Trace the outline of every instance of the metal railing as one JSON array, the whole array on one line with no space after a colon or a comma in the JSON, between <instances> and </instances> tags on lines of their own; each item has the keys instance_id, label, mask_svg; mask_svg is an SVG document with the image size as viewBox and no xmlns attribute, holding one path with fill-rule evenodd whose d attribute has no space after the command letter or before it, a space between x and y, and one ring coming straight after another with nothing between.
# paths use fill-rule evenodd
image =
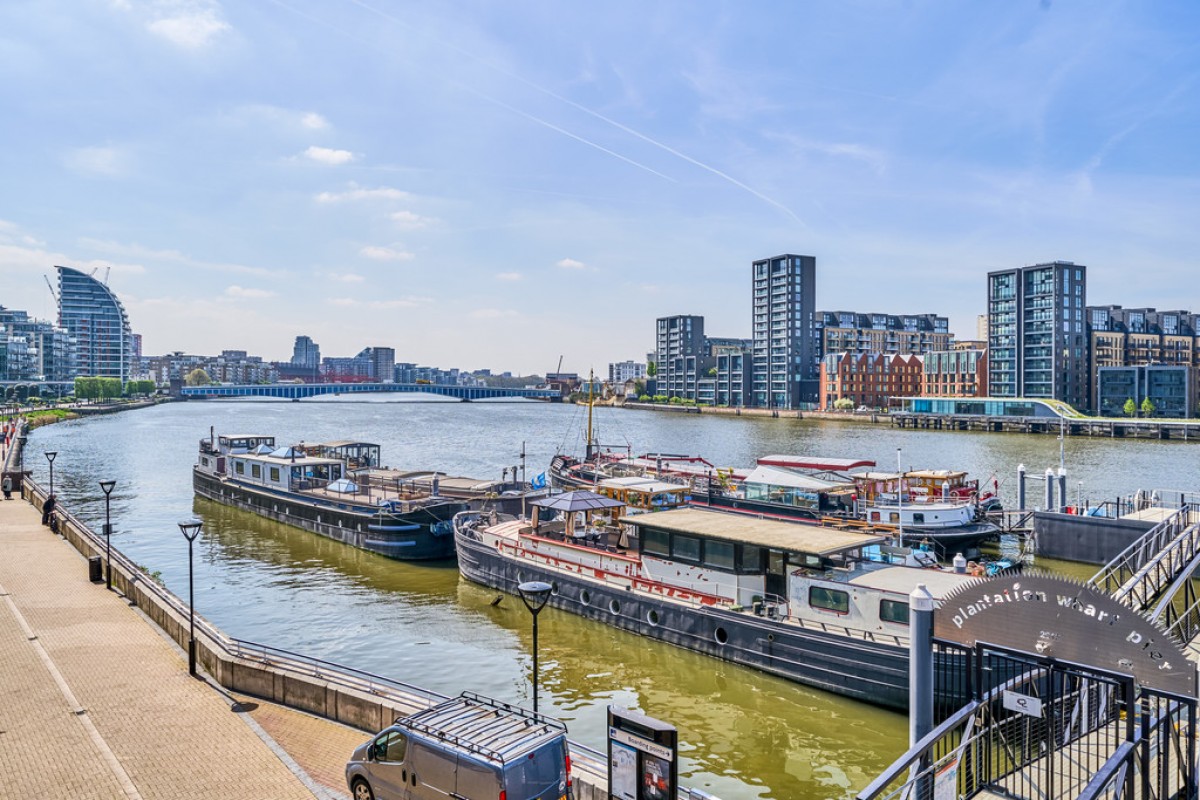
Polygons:
<instances>
[{"instance_id":1,"label":"metal railing","mask_svg":"<svg viewBox=\"0 0 1200 800\"><path fill-rule=\"evenodd\" d=\"M1131 605L1136 602L1144 602L1143 608L1149 605L1153 598L1145 599L1150 587L1157 585L1159 591L1177 575L1177 571L1165 578L1167 568L1181 568L1191 557L1180 558L1179 553L1196 552L1198 534L1193 530L1190 541L1183 534L1200 519L1200 506L1187 502L1148 531L1105 565L1090 579L1089 583Z\"/></svg>"}]
</instances>

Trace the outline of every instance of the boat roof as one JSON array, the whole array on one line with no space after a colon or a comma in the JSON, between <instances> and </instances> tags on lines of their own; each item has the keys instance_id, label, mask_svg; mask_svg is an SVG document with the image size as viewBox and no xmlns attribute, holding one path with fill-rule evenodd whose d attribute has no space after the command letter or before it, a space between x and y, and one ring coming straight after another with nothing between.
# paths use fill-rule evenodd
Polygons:
<instances>
[{"instance_id":1,"label":"boat roof","mask_svg":"<svg viewBox=\"0 0 1200 800\"><path fill-rule=\"evenodd\" d=\"M765 456L755 460L758 465L822 471L843 471L863 467L871 467L876 466L876 461L865 459L847 459L794 455L779 454Z\"/></svg>"},{"instance_id":2,"label":"boat roof","mask_svg":"<svg viewBox=\"0 0 1200 800\"><path fill-rule=\"evenodd\" d=\"M274 440L275 436L266 434L248 433L218 433L218 439L269 439Z\"/></svg>"},{"instance_id":3,"label":"boat roof","mask_svg":"<svg viewBox=\"0 0 1200 800\"><path fill-rule=\"evenodd\" d=\"M635 476L626 476L601 480L598 485L604 488L631 490L646 493L673 492L688 492L688 487L684 485Z\"/></svg>"},{"instance_id":4,"label":"boat roof","mask_svg":"<svg viewBox=\"0 0 1200 800\"><path fill-rule=\"evenodd\" d=\"M695 508L682 508L623 518L622 521L642 527L649 527L703 537L816 555L829 555L888 541L886 536L874 536L813 525L765 519L742 514L733 514Z\"/></svg>"},{"instance_id":5,"label":"boat roof","mask_svg":"<svg viewBox=\"0 0 1200 800\"><path fill-rule=\"evenodd\" d=\"M380 445L373 443L356 440L339 440L305 445L311 447L315 447L336 448L349 446L353 445L357 446L374 447L379 447Z\"/></svg>"},{"instance_id":6,"label":"boat roof","mask_svg":"<svg viewBox=\"0 0 1200 800\"><path fill-rule=\"evenodd\" d=\"M887 566L882 568L869 570L848 580L849 584L908 595L920 584L924 585L937 600L946 597L949 593L965 584L980 580L980 578L947 570L925 569L903 566Z\"/></svg>"},{"instance_id":7,"label":"boat roof","mask_svg":"<svg viewBox=\"0 0 1200 800\"><path fill-rule=\"evenodd\" d=\"M743 484L761 484L816 491L827 490L847 485L845 482L834 482L788 469L760 464L756 469L743 479Z\"/></svg>"},{"instance_id":8,"label":"boat roof","mask_svg":"<svg viewBox=\"0 0 1200 800\"><path fill-rule=\"evenodd\" d=\"M906 472L906 477L911 478L946 479L958 479L966 476L968 472L960 470L930 470L915 470Z\"/></svg>"},{"instance_id":9,"label":"boat roof","mask_svg":"<svg viewBox=\"0 0 1200 800\"><path fill-rule=\"evenodd\" d=\"M294 458L287 456L271 454L239 453L231 454L234 458L288 465L303 466L312 466L326 464L335 464L339 465L344 464L343 460L297 454Z\"/></svg>"}]
</instances>

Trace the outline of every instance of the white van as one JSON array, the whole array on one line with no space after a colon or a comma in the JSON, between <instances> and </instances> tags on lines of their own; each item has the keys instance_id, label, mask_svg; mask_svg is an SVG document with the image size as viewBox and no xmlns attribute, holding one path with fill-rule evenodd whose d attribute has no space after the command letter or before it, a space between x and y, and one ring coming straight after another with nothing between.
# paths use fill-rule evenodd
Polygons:
<instances>
[{"instance_id":1,"label":"white van","mask_svg":"<svg viewBox=\"0 0 1200 800\"><path fill-rule=\"evenodd\" d=\"M570 793L570 761L565 724L534 712L467 692L459 696L401 719L356 749L346 767L346 780L354 800L568 800Z\"/></svg>"}]
</instances>

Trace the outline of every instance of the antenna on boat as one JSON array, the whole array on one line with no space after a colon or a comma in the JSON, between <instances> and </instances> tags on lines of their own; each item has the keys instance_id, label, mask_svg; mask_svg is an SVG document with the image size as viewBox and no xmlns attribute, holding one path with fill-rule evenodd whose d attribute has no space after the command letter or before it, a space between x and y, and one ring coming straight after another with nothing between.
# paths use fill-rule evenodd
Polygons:
<instances>
[{"instance_id":1,"label":"antenna on boat","mask_svg":"<svg viewBox=\"0 0 1200 800\"><path fill-rule=\"evenodd\" d=\"M897 495L897 516L899 525L898 538L898 546L903 548L904 540L903 515L902 505L903 493L903 481L904 473L901 464L901 448L897 447L897 462L898 472Z\"/></svg>"}]
</instances>

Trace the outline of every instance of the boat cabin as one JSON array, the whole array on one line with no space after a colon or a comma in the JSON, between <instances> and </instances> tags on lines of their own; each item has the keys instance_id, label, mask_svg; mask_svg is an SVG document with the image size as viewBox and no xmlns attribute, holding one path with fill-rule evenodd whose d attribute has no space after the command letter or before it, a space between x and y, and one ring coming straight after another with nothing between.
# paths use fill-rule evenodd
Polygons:
<instances>
[{"instance_id":1,"label":"boat cabin","mask_svg":"<svg viewBox=\"0 0 1200 800\"><path fill-rule=\"evenodd\" d=\"M261 448L268 448L268 452L276 449L275 436L269 436L249 434L228 434L217 436L218 452L228 454L249 452Z\"/></svg>"},{"instance_id":2,"label":"boat cabin","mask_svg":"<svg viewBox=\"0 0 1200 800\"><path fill-rule=\"evenodd\" d=\"M270 453L258 454L248 453L228 456L227 475L238 481L293 492L325 488L345 478L345 464L342 460L305 455L296 448L283 448Z\"/></svg>"},{"instance_id":3,"label":"boat cabin","mask_svg":"<svg viewBox=\"0 0 1200 800\"><path fill-rule=\"evenodd\" d=\"M349 471L374 468L381 466L381 448L378 444L346 440L341 440L302 446L307 454L320 457L345 460Z\"/></svg>"},{"instance_id":4,"label":"boat cabin","mask_svg":"<svg viewBox=\"0 0 1200 800\"><path fill-rule=\"evenodd\" d=\"M834 625L872 633L907 636L908 596L918 583L925 583L937 598L972 578L954 573L879 563L868 560L866 552L881 545L886 538L851 531L689 508L623 518L621 522L637 529L636 544L645 576L671 586L709 595L767 616L821 626Z\"/></svg>"},{"instance_id":5,"label":"boat cabin","mask_svg":"<svg viewBox=\"0 0 1200 800\"><path fill-rule=\"evenodd\" d=\"M896 504L893 499L890 503L867 506L865 516L867 522L874 525L886 525L921 530L966 527L973 522L975 514L974 507L968 504L949 502L933 502Z\"/></svg>"},{"instance_id":6,"label":"boat cabin","mask_svg":"<svg viewBox=\"0 0 1200 800\"><path fill-rule=\"evenodd\" d=\"M788 467L759 464L742 482L742 493L745 499L771 502L809 510L813 512L832 512L850 507L854 486L852 482L821 477Z\"/></svg>"},{"instance_id":7,"label":"boat cabin","mask_svg":"<svg viewBox=\"0 0 1200 800\"><path fill-rule=\"evenodd\" d=\"M633 514L677 508L686 504L689 497L689 488L685 485L635 476L603 479L596 486L598 493L625 504L627 514Z\"/></svg>"}]
</instances>

